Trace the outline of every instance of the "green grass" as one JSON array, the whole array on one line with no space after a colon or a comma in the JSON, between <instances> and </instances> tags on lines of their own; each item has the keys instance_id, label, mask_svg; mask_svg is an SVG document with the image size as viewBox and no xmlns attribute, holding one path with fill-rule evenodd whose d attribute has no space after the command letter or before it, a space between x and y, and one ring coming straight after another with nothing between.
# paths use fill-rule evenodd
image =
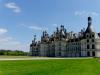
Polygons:
<instances>
[{"instance_id":1,"label":"green grass","mask_svg":"<svg viewBox=\"0 0 100 75\"><path fill-rule=\"evenodd\" d=\"M100 63L99 59L100 61L99 57L97 60L97 58L93 59L95 58L91 59L67 59L51 60L29 60L17 61L19 60L13 61L0 61L0 75L100 75Z\"/></svg>"}]
</instances>

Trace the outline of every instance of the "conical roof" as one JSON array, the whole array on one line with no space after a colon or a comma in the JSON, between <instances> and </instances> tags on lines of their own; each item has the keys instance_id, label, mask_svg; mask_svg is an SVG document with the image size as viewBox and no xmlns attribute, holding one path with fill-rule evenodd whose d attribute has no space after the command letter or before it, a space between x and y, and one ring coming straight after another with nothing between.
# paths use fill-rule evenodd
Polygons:
<instances>
[{"instance_id":1,"label":"conical roof","mask_svg":"<svg viewBox=\"0 0 100 75\"><path fill-rule=\"evenodd\" d=\"M92 18L90 17L88 17L88 26L85 32L86 33L90 33L94 32L95 34L95 38L99 38L99 37L94 28L92 24Z\"/></svg>"},{"instance_id":2,"label":"conical roof","mask_svg":"<svg viewBox=\"0 0 100 75\"><path fill-rule=\"evenodd\" d=\"M86 33L90 33L95 32L95 30L93 26L91 25L89 25L86 30Z\"/></svg>"},{"instance_id":3,"label":"conical roof","mask_svg":"<svg viewBox=\"0 0 100 75\"><path fill-rule=\"evenodd\" d=\"M93 26L92 25L92 18L90 17L88 17L88 26L85 32L86 33L90 33L95 32L95 30Z\"/></svg>"}]
</instances>

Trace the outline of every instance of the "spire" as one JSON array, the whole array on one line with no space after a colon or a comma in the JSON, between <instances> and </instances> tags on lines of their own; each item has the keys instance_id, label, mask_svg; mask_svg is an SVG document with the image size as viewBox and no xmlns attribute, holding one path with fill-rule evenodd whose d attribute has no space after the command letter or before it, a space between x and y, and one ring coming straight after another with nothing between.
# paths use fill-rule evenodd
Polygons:
<instances>
[{"instance_id":1,"label":"spire","mask_svg":"<svg viewBox=\"0 0 100 75\"><path fill-rule=\"evenodd\" d=\"M58 27L57 26L56 30L59 31Z\"/></svg>"},{"instance_id":2,"label":"spire","mask_svg":"<svg viewBox=\"0 0 100 75\"><path fill-rule=\"evenodd\" d=\"M36 40L36 35L34 35L34 43Z\"/></svg>"},{"instance_id":3,"label":"spire","mask_svg":"<svg viewBox=\"0 0 100 75\"><path fill-rule=\"evenodd\" d=\"M64 26L62 24L61 26L61 30L64 30Z\"/></svg>"}]
</instances>

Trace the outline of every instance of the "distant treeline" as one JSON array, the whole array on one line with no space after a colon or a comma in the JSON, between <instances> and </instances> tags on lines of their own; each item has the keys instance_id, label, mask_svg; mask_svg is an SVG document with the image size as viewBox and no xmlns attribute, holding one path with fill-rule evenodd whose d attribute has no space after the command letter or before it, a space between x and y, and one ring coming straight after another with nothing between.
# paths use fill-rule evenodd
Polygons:
<instances>
[{"instance_id":1,"label":"distant treeline","mask_svg":"<svg viewBox=\"0 0 100 75\"><path fill-rule=\"evenodd\" d=\"M28 56L29 54L30 53L26 52L18 50L13 50L15 51L9 50L0 50L0 55L4 55L13 56Z\"/></svg>"}]
</instances>

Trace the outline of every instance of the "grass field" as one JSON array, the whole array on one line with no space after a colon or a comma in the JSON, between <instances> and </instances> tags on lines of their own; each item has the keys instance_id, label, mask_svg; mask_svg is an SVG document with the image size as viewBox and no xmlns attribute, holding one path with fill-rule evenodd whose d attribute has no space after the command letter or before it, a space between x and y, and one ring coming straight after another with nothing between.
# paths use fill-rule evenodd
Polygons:
<instances>
[{"instance_id":1,"label":"grass field","mask_svg":"<svg viewBox=\"0 0 100 75\"><path fill-rule=\"evenodd\" d=\"M59 59L55 60L24 60L22 61L23 60L8 61L0 61L0 75L100 75L100 61L99 61L100 59L98 58L95 58L91 59L61 59L57 60Z\"/></svg>"}]
</instances>

